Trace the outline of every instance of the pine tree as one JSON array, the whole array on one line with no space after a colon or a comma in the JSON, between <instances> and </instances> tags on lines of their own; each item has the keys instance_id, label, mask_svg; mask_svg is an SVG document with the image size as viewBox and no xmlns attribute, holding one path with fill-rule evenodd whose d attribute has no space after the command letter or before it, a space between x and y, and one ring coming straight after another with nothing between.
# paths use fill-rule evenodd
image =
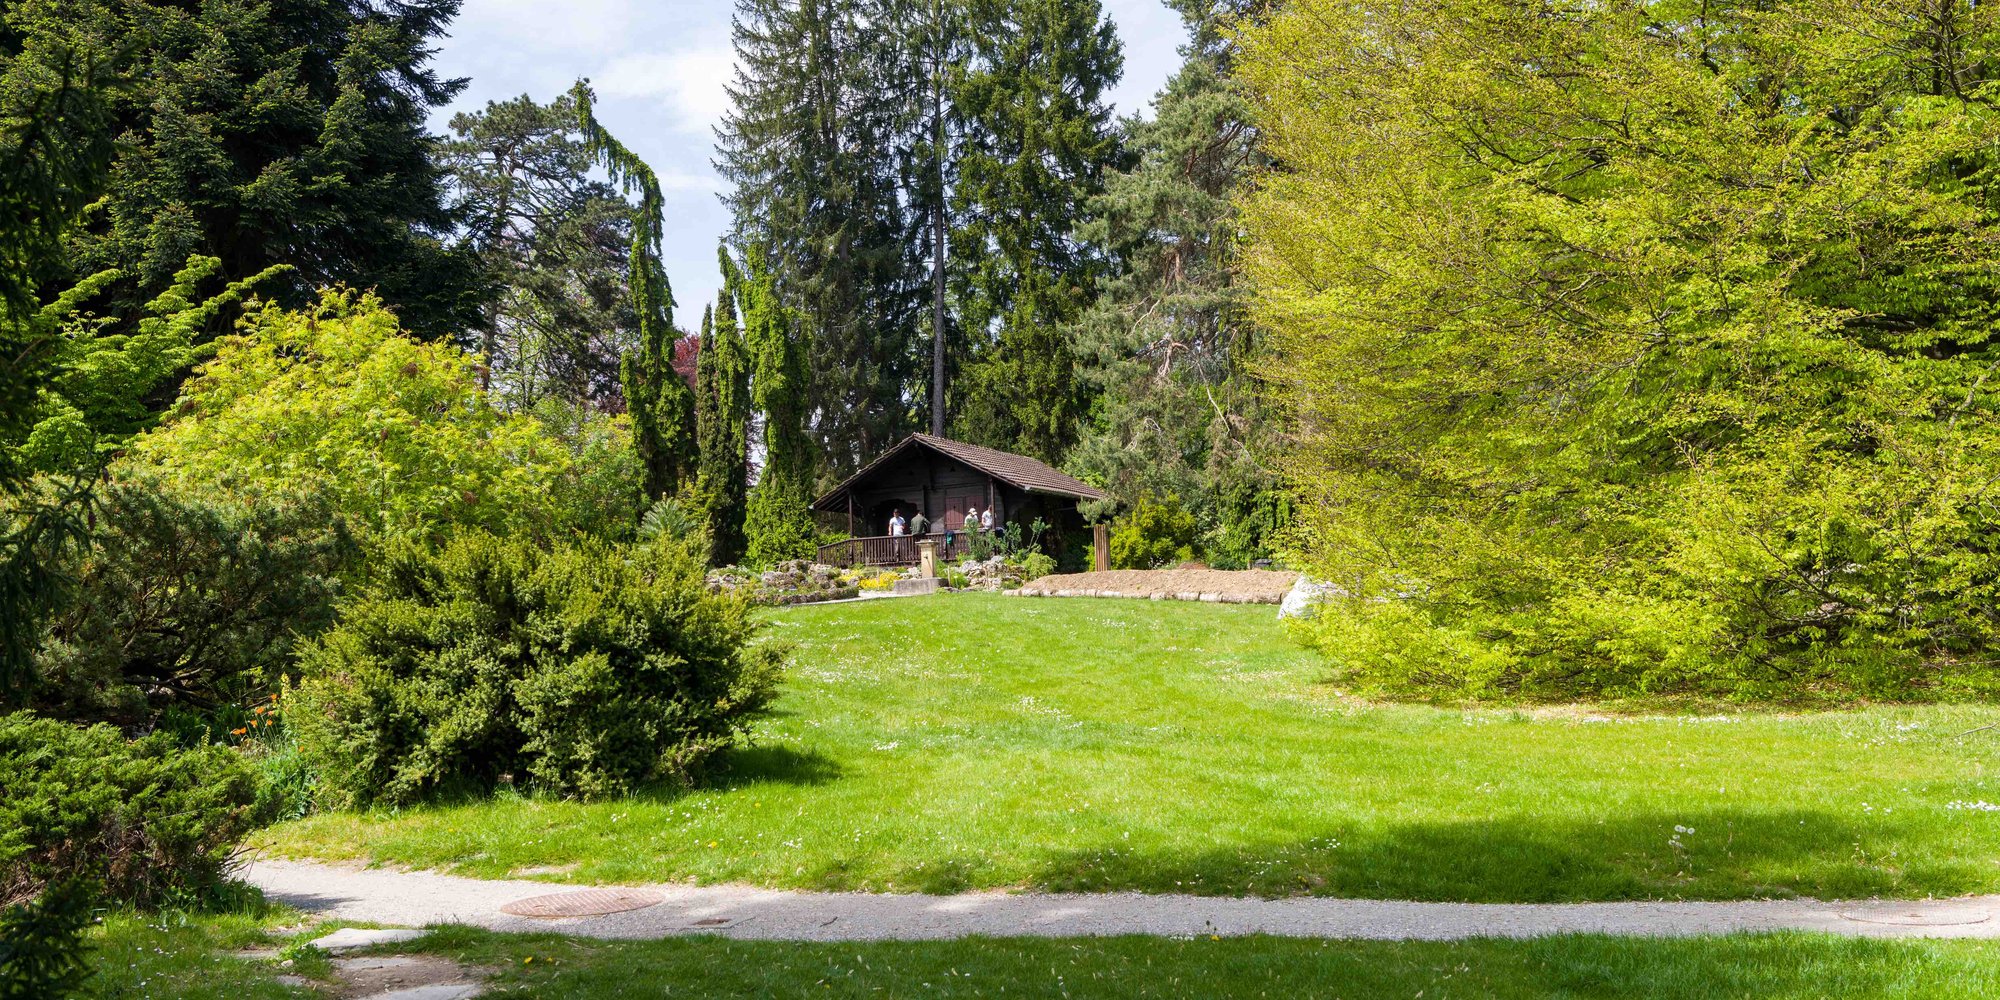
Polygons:
<instances>
[{"instance_id":1,"label":"pine tree","mask_svg":"<svg viewBox=\"0 0 2000 1000\"><path fill-rule=\"evenodd\" d=\"M746 517L747 561L756 566L813 556L816 533L810 510L814 453L806 422L810 396L809 341L780 298L776 277L760 248L753 247L740 268L725 260L725 280L741 304L750 366L751 395L762 425L765 464L748 501Z\"/></svg>"},{"instance_id":2,"label":"pine tree","mask_svg":"<svg viewBox=\"0 0 2000 1000\"><path fill-rule=\"evenodd\" d=\"M486 385L502 405L525 410L551 398L571 407L617 408L622 405L618 359L631 348L637 322L627 290L632 223L632 209L612 186L589 176L595 161L579 135L575 97L566 94L545 106L523 96L455 116L450 125L455 137L443 145L443 159L466 214L466 241L478 255L485 281L495 292L482 319L479 346L487 361Z\"/></svg>"},{"instance_id":3,"label":"pine tree","mask_svg":"<svg viewBox=\"0 0 2000 1000\"><path fill-rule=\"evenodd\" d=\"M909 390L928 372L924 320L929 288L920 240L905 203L904 176L911 141L903 31L909 30L892 0L739 0L733 31L740 72L731 89L734 107L720 130L720 172L734 184L732 241L739 250L760 246L795 322L810 324L812 381L808 419L821 445L820 460L834 476L850 472L915 423Z\"/></svg>"},{"instance_id":4,"label":"pine tree","mask_svg":"<svg viewBox=\"0 0 2000 1000\"><path fill-rule=\"evenodd\" d=\"M1096 398L1093 412L1068 460L1071 469L1105 486L1128 504L1147 494L1183 500L1204 530L1207 557L1236 562L1268 554L1267 537L1275 522L1275 483L1260 454L1268 432L1249 367L1256 348L1255 328L1248 317L1249 288L1235 279L1236 199L1252 172L1268 164L1259 154L1251 105L1228 71L1234 54L1221 27L1261 6L1261 0L1180 0L1191 30L1183 65L1154 100L1154 117L1128 126L1133 167L1109 176L1078 235L1114 262L1099 286L1097 300L1072 334Z\"/></svg>"},{"instance_id":5,"label":"pine tree","mask_svg":"<svg viewBox=\"0 0 2000 1000\"><path fill-rule=\"evenodd\" d=\"M440 79L426 64L461 0L294 0L281 4L147 0L21 0L6 11L14 30L45 23L89 37L102 51L127 51L135 71L130 85L113 93L111 133L120 139L111 186L70 240L68 282L106 269L122 272L99 313L127 317L168 287L193 255L218 258L220 282L243 280L277 263L295 269L264 292L300 306L331 282L376 288L417 332L442 338L473 326L482 299L472 254L445 244L457 221L449 209L427 117L461 90L464 82Z\"/></svg>"},{"instance_id":6,"label":"pine tree","mask_svg":"<svg viewBox=\"0 0 2000 1000\"><path fill-rule=\"evenodd\" d=\"M961 321L976 357L964 373L963 406L956 419L961 437L1059 462L1073 438L1086 404L1079 363L1062 329L1082 315L1103 262L1071 237L1121 153L1102 94L1119 76L1122 60L1115 33L1095 0L966 0L975 58L954 76L954 108L963 129L953 201L960 219L951 239L961 298Z\"/></svg>"},{"instance_id":7,"label":"pine tree","mask_svg":"<svg viewBox=\"0 0 2000 1000\"><path fill-rule=\"evenodd\" d=\"M704 318L697 373L697 418L699 442L698 492L710 539L712 565L736 563L745 553L744 523L747 498L748 436L750 409L749 362L731 288L725 288ZM726 274L730 264L725 252L723 259Z\"/></svg>"},{"instance_id":8,"label":"pine tree","mask_svg":"<svg viewBox=\"0 0 2000 1000\"><path fill-rule=\"evenodd\" d=\"M663 198L658 179L649 166L602 127L593 115L593 95L586 81L579 81L571 92L588 152L606 166L613 183L640 194L640 203L634 214L628 279L633 308L637 315L637 351L625 355L620 364L621 382L632 421L635 445L644 467L644 495L652 501L676 494L693 477L695 461L694 395L685 379L674 367L676 348L681 338L672 321L673 295L659 257L664 231Z\"/></svg>"}]
</instances>

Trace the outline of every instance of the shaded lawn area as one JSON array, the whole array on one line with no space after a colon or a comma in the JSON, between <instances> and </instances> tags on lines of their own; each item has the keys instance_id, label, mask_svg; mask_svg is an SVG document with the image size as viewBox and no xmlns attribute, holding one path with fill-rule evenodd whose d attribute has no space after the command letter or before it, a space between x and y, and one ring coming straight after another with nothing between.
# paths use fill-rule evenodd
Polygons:
<instances>
[{"instance_id":1,"label":"shaded lawn area","mask_svg":"<svg viewBox=\"0 0 2000 1000\"><path fill-rule=\"evenodd\" d=\"M523 873L576 882L734 881L779 887L949 892L996 887L1492 901L1949 895L2000 890L2000 813L1979 805L2000 802L2000 730L1962 734L2000 721L2000 708L1971 706L1883 707L1841 713L1615 716L1579 710L1464 710L1352 702L1324 685L1318 660L1287 641L1270 608L1168 602L952 595L776 611L771 632L799 648L778 709L712 787L587 805L516 798L380 814L317 816L270 830L263 840L281 855L376 861L491 877Z\"/></svg>"},{"instance_id":2,"label":"shaded lawn area","mask_svg":"<svg viewBox=\"0 0 2000 1000\"><path fill-rule=\"evenodd\" d=\"M1796 934L1678 939L1567 937L1526 941L1374 942L1247 938L970 939L940 942L807 943L732 941L710 937L612 943L547 936L512 936L454 927L390 951L425 952L494 971L494 995L576 1000L627 1000L634 997L741 998L791 997L1062 998L1346 998L1419 997L1434 1000L1645 997L1654 1000L1844 998L1949 1000L2000 995L2000 942L1876 941ZM212 958L202 967L230 973L230 991L191 992L192 977L177 972L203 944L199 928L180 932L180 939L139 938L138 945L167 944L169 955L146 954L143 947L108 952L133 955L142 992L104 992L103 997L311 996L271 986L239 989L244 977L274 975L270 965Z\"/></svg>"}]
</instances>

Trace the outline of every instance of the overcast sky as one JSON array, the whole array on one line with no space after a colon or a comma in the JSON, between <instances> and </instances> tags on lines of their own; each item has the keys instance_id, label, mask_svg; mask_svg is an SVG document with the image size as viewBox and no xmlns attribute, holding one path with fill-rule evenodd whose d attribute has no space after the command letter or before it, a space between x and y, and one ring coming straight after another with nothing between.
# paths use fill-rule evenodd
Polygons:
<instances>
[{"instance_id":1,"label":"overcast sky","mask_svg":"<svg viewBox=\"0 0 2000 1000\"><path fill-rule=\"evenodd\" d=\"M730 16L734 0L467 0L437 58L437 68L446 77L470 77L470 85L456 105L438 116L435 127L441 132L453 112L524 94L546 103L581 77L590 77L600 97L599 117L621 140L650 163L666 188L668 238L663 258L678 301L677 324L692 330L719 287L714 251L728 216L716 197L722 186L713 169L713 127L728 108L724 85L731 73ZM1111 97L1121 116L1142 112L1177 65L1184 34L1181 19L1158 0L1102 0L1125 46L1124 78Z\"/></svg>"}]
</instances>

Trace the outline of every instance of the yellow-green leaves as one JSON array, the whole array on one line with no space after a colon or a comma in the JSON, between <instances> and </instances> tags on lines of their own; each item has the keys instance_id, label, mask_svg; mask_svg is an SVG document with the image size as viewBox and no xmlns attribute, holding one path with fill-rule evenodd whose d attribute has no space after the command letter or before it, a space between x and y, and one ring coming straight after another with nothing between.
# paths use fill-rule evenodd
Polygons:
<instances>
[{"instance_id":1,"label":"yellow-green leaves","mask_svg":"<svg viewBox=\"0 0 2000 1000\"><path fill-rule=\"evenodd\" d=\"M1882 4L1537 3L1455 0L1426 4L1298 0L1244 34L1244 65L1278 169L1245 201L1246 257L1299 432L1288 471L1305 496L1305 554L1360 595L1401 605L1358 609L1338 628L1349 664L1386 682L1455 687L1470 692L1841 689L1887 695L1940 686L1999 639L1992 509L2000 468L1990 334L1998 315L2000 117L1985 102L2000 14L1947 1L1949 32ZM1433 651L1422 669L1386 651L1417 646Z\"/></svg>"},{"instance_id":2,"label":"yellow-green leaves","mask_svg":"<svg viewBox=\"0 0 2000 1000\"><path fill-rule=\"evenodd\" d=\"M545 532L565 526L557 498L571 472L572 454L530 417L502 414L478 390L474 358L454 346L416 341L402 332L395 316L373 297L333 291L306 313L267 307L249 316L243 334L224 339L158 428L135 441L130 457L174 478L253 490L260 484L321 482L335 495L338 508L360 524L393 533L440 534L460 525L505 532Z\"/></svg>"}]
</instances>

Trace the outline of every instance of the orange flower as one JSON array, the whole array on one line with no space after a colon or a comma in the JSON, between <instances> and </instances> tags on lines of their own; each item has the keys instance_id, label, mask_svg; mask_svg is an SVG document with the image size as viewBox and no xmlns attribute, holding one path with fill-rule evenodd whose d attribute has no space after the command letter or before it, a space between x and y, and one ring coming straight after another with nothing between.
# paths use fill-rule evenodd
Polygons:
<instances>
[{"instance_id":1,"label":"orange flower","mask_svg":"<svg viewBox=\"0 0 2000 1000\"><path fill-rule=\"evenodd\" d=\"M243 735L247 734L247 728L238 728L230 731L232 735Z\"/></svg>"}]
</instances>

